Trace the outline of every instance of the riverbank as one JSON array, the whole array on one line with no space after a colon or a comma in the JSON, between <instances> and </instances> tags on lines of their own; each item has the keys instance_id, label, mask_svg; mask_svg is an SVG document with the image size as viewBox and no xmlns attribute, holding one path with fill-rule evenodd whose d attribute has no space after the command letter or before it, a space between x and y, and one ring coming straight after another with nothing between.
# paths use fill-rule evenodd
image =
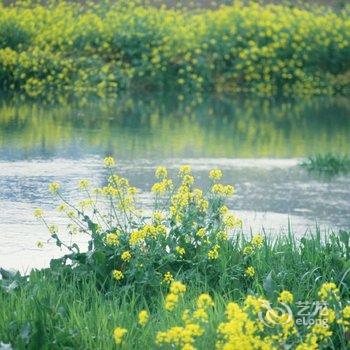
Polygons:
<instances>
[{"instance_id":1,"label":"riverbank","mask_svg":"<svg viewBox=\"0 0 350 350\"><path fill-rule=\"evenodd\" d=\"M230 326L225 326L235 343L229 349L241 349L242 340L247 349L256 349L257 339L271 350L289 345L298 349L311 349L311 337L315 342L313 349L347 349L350 317L348 303L350 295L348 234L330 236L322 243L318 234L311 238L303 238L300 245L295 245L292 239L285 236L273 242L263 241L254 254L247 256L242 255L242 245L236 243L236 238L222 249L215 265L215 273L209 270L204 274L198 270L194 275L187 275L178 270L173 275L176 280L182 280L186 285L186 292L181 295L173 310L167 310L165 304L170 285L165 281L143 289L141 284L121 284L117 280L105 290L106 285L101 285L92 271L82 275L69 268L60 269L54 268L43 271L33 271L28 278L13 277L0 281L0 343L11 344L12 348L99 349L116 349L113 333L117 326L128 330L116 348L131 349L141 348L150 349L158 348L169 349L171 344L157 344L157 334L176 326L184 327L186 323L182 319L184 314L197 315L191 323L201 327L191 344L198 349L213 349L223 338L221 322L228 322L225 310L230 311L234 302L242 306L242 313L229 316ZM195 306L197 298L201 293L209 293L215 305L204 310ZM165 338L177 349L183 349L184 345L177 342L174 329ZM339 289L320 293L325 282L333 282ZM145 325L139 324L139 313L145 309L150 317ZM250 331L241 327L244 313L251 320ZM258 296L270 301L271 307L264 309ZM272 309L278 312L277 316L266 313ZM287 293L282 291L291 291L292 297ZM317 328L312 323L322 325ZM183 331L177 329L178 335Z\"/></svg>"},{"instance_id":2,"label":"riverbank","mask_svg":"<svg viewBox=\"0 0 350 350\"><path fill-rule=\"evenodd\" d=\"M239 2L214 9L205 8L192 10L163 7L159 8L127 2L93 4L93 5L59 2L44 6L25 2L12 7L2 6L0 22L0 84L5 91L18 91L33 97L51 98L58 93L75 93L81 95L91 91L100 95L113 94L123 91L177 91L180 101L187 92L222 91L234 93L249 92L266 96L281 94L286 96L332 94L344 94L349 93L350 23L348 10L337 11L323 7L312 7L304 9L282 5L249 3L245 5Z\"/></svg>"},{"instance_id":3,"label":"riverbank","mask_svg":"<svg viewBox=\"0 0 350 350\"><path fill-rule=\"evenodd\" d=\"M223 173L218 167L209 171L207 188L198 187L190 165L182 165L172 177L164 165L155 169L156 182L151 187L153 208L152 212L142 213L138 202L138 190L119 174L113 157L105 157L104 164L106 178L101 187L94 187L86 178L77 182L81 197L76 203L65 197L64 187L56 181L49 184L49 190L60 202L57 211L70 220L66 226L66 232L71 238L67 239L41 208L36 208L34 215L49 230L49 237L66 255L51 260L50 268L41 271L33 270L28 277L1 269L0 292L0 325L0 342L16 348L43 348L112 349L116 346L128 349L138 348L189 349L241 349L243 344L246 349L268 349L295 348L299 350L325 348L344 349L348 347L350 319L350 233L344 230L323 236L319 230L296 240L289 228L287 233L274 238L268 237L264 232L241 235L242 221L227 208L227 200L235 193L235 187L222 182ZM83 250L73 239L80 236L88 237L87 247ZM39 247L45 246L44 242L38 242Z\"/></svg>"}]
</instances>

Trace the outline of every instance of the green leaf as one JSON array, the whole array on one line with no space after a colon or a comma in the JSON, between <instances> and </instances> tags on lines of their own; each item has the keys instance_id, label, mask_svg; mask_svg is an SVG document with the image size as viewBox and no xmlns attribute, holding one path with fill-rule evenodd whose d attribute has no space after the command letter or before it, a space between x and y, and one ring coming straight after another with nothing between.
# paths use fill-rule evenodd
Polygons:
<instances>
[{"instance_id":1,"label":"green leaf","mask_svg":"<svg viewBox=\"0 0 350 350\"><path fill-rule=\"evenodd\" d=\"M61 258L57 259L51 259L50 264L50 268L55 269L59 268L64 265L63 263L63 259Z\"/></svg>"},{"instance_id":2,"label":"green leaf","mask_svg":"<svg viewBox=\"0 0 350 350\"><path fill-rule=\"evenodd\" d=\"M4 290L9 293L15 290L19 287L19 284L17 280L13 280L13 281L6 285L5 283L3 286Z\"/></svg>"},{"instance_id":3,"label":"green leaf","mask_svg":"<svg viewBox=\"0 0 350 350\"><path fill-rule=\"evenodd\" d=\"M17 276L19 275L19 273L18 271L10 270L6 270L2 268L0 268L0 274L4 280L13 279Z\"/></svg>"},{"instance_id":4,"label":"green leaf","mask_svg":"<svg viewBox=\"0 0 350 350\"><path fill-rule=\"evenodd\" d=\"M277 289L277 286L272 277L272 272L271 270L269 274L268 274L263 282L263 286L266 293L268 297L273 297L274 293Z\"/></svg>"},{"instance_id":5,"label":"green leaf","mask_svg":"<svg viewBox=\"0 0 350 350\"><path fill-rule=\"evenodd\" d=\"M347 247L349 246L350 234L350 233L346 231L340 230L339 233L339 238L341 242L345 244L346 248Z\"/></svg>"}]
</instances>

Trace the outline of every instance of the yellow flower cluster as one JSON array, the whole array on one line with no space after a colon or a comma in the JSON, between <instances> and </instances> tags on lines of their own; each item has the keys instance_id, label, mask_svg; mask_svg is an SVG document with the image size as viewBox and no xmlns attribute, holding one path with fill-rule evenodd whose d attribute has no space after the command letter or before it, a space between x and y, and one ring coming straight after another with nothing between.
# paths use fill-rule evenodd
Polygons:
<instances>
[{"instance_id":1,"label":"yellow flower cluster","mask_svg":"<svg viewBox=\"0 0 350 350\"><path fill-rule=\"evenodd\" d=\"M79 181L78 187L81 189L87 189L90 185L90 181L86 179L83 179Z\"/></svg>"},{"instance_id":2,"label":"yellow flower cluster","mask_svg":"<svg viewBox=\"0 0 350 350\"><path fill-rule=\"evenodd\" d=\"M146 224L138 230L137 231L133 231L130 235L129 243L133 246L143 242L147 237L155 239L160 234L165 235L167 231L167 227L161 224L159 225L152 225Z\"/></svg>"},{"instance_id":3,"label":"yellow flower cluster","mask_svg":"<svg viewBox=\"0 0 350 350\"><path fill-rule=\"evenodd\" d=\"M42 218L43 214L43 210L40 208L36 208L34 211L34 217L38 218Z\"/></svg>"},{"instance_id":4,"label":"yellow flower cluster","mask_svg":"<svg viewBox=\"0 0 350 350\"><path fill-rule=\"evenodd\" d=\"M209 249L208 255L207 253L209 259L214 260L218 259L219 255L219 250L220 246L217 244L210 250Z\"/></svg>"},{"instance_id":5,"label":"yellow flower cluster","mask_svg":"<svg viewBox=\"0 0 350 350\"><path fill-rule=\"evenodd\" d=\"M168 172L166 168L161 166L159 166L156 170L155 174L157 178L163 179L167 177L168 176Z\"/></svg>"},{"instance_id":6,"label":"yellow flower cluster","mask_svg":"<svg viewBox=\"0 0 350 350\"><path fill-rule=\"evenodd\" d=\"M112 272L113 278L117 280L118 281L122 280L124 277L124 273L123 275L122 271L118 270L113 270Z\"/></svg>"},{"instance_id":7,"label":"yellow flower cluster","mask_svg":"<svg viewBox=\"0 0 350 350\"><path fill-rule=\"evenodd\" d=\"M279 303L280 302L287 303L292 303L294 299L293 294L290 292L285 290L281 292L278 298Z\"/></svg>"},{"instance_id":8,"label":"yellow flower cluster","mask_svg":"<svg viewBox=\"0 0 350 350\"><path fill-rule=\"evenodd\" d=\"M350 328L350 304L341 309L326 306L317 311L313 325L306 327L298 328L291 308L273 308L271 303L266 298L247 294L242 304L230 301L225 305L225 318L216 325L216 349L227 350L277 350L286 346L298 350L314 350L326 348L333 333L332 326L338 324L343 326L346 332ZM214 301L208 293L202 293L197 298L192 309L186 308L182 310L181 324L172 326L166 330L156 332L155 341L158 346L168 346L175 349L188 350L196 350L197 340L200 336L202 342L207 334L212 334L206 332L208 325L218 319L217 308L214 318L209 309L216 307ZM169 299L172 304L176 304L179 298L186 290L186 286L178 281L174 281L170 287ZM294 300L293 294L285 290L279 294L278 302L293 304ZM146 310L142 310L138 315L138 322L142 327L149 322L150 316ZM128 331L124 328L117 327L114 333L116 343L120 345L122 337ZM329 282L320 287L320 292L327 290L327 293L336 289ZM173 310L173 305L169 310Z\"/></svg>"},{"instance_id":9,"label":"yellow flower cluster","mask_svg":"<svg viewBox=\"0 0 350 350\"><path fill-rule=\"evenodd\" d=\"M350 305L346 305L342 311L341 319L338 320L338 323L343 325L345 329L346 332L349 332L350 330Z\"/></svg>"},{"instance_id":10,"label":"yellow flower cluster","mask_svg":"<svg viewBox=\"0 0 350 350\"><path fill-rule=\"evenodd\" d=\"M245 349L249 350L260 349L279 349L279 344L283 344L289 336L293 336L296 332L294 325L294 320L292 316L286 312L280 313L274 309L270 308L270 303L265 299L249 295L245 299L243 307L234 302L227 303L226 310L227 321L220 324L217 329L219 338L216 344L217 349ZM265 310L264 323L261 317L256 317L261 314ZM270 335L268 331L272 331Z\"/></svg>"},{"instance_id":11,"label":"yellow flower cluster","mask_svg":"<svg viewBox=\"0 0 350 350\"><path fill-rule=\"evenodd\" d=\"M319 290L318 294L321 300L327 300L331 298L335 298L337 301L339 298L339 290L334 282L327 282L322 285L320 290Z\"/></svg>"},{"instance_id":12,"label":"yellow flower cluster","mask_svg":"<svg viewBox=\"0 0 350 350\"><path fill-rule=\"evenodd\" d=\"M179 297L186 291L186 286L179 281L173 281L170 286L170 293L166 296L165 303L165 309L169 311L173 310L178 302L179 301Z\"/></svg>"},{"instance_id":13,"label":"yellow flower cluster","mask_svg":"<svg viewBox=\"0 0 350 350\"><path fill-rule=\"evenodd\" d=\"M197 324L193 323L189 323L182 327L180 326L175 326L164 332L158 332L156 336L156 343L160 345L165 344L170 344L179 348L183 350L193 350L196 348L192 345L194 342L196 337L203 335L204 331L202 327Z\"/></svg>"},{"instance_id":14,"label":"yellow flower cluster","mask_svg":"<svg viewBox=\"0 0 350 350\"><path fill-rule=\"evenodd\" d=\"M245 276L250 277L254 277L255 273L255 270L253 266L249 266L245 271Z\"/></svg>"},{"instance_id":15,"label":"yellow flower cluster","mask_svg":"<svg viewBox=\"0 0 350 350\"><path fill-rule=\"evenodd\" d=\"M124 336L127 332L127 329L120 327L116 327L114 331L114 339L116 344L118 345L122 343L122 340Z\"/></svg>"},{"instance_id":16,"label":"yellow flower cluster","mask_svg":"<svg viewBox=\"0 0 350 350\"><path fill-rule=\"evenodd\" d=\"M242 221L237 216L230 214L232 215L227 215L224 220L224 223L228 229L232 229L234 228L241 227L242 225Z\"/></svg>"},{"instance_id":17,"label":"yellow flower cluster","mask_svg":"<svg viewBox=\"0 0 350 350\"><path fill-rule=\"evenodd\" d=\"M136 206L137 192L135 188L131 186L126 178L114 173L110 168L116 164L114 158L108 157L103 160L108 172L108 184L100 188L90 188L89 180L81 180L78 184L80 191L88 197L78 202L78 206L70 204L58 193L64 203L59 206L58 210L68 216L72 220L68 225L69 233L74 234L81 232L91 235L92 240L99 240L94 249L102 249L109 258L116 262L111 273L112 277L117 281L127 280L135 278L135 270L145 271L150 263L154 264L154 277L161 282L172 283L171 291L176 287L172 273L173 269L172 263L187 264L190 259L193 263L204 262L214 265L219 257L219 253L222 246L228 238L230 229L240 226L241 222L234 214L228 214L228 209L225 205L225 199L218 195L194 187L194 177L191 173L191 167L187 165L180 167L178 174L178 183L173 192L166 197L155 196L155 211L150 215L145 216ZM57 227L47 224L42 216L42 211L37 208L35 215L43 221L49 229L52 236L59 244L63 244L57 236ZM170 183L167 169L163 167L157 167L155 175L164 183ZM172 309L178 301L180 292L171 292L167 299L167 308ZM219 179L223 174L218 168L208 175ZM53 182L52 186L52 192L57 193L59 185ZM208 220L214 217L215 226L211 227ZM109 206L109 211L105 211L106 202ZM168 261L164 261L164 257L169 257ZM201 311L197 311L198 318ZM68 248L75 249L74 245ZM230 185L223 188L229 189Z\"/></svg>"},{"instance_id":18,"label":"yellow flower cluster","mask_svg":"<svg viewBox=\"0 0 350 350\"><path fill-rule=\"evenodd\" d=\"M195 350L194 344L196 338L201 336L205 333L202 324L208 323L208 316L207 309L215 305L209 294L203 293L197 299L195 310L191 314L189 309L183 310L182 319L185 325L172 327L168 330L158 332L156 336L156 342L158 345L167 344L186 350ZM169 290L173 293L183 293L186 289L182 283L176 285L174 281Z\"/></svg>"},{"instance_id":19,"label":"yellow flower cluster","mask_svg":"<svg viewBox=\"0 0 350 350\"><path fill-rule=\"evenodd\" d=\"M113 157L109 156L104 159L104 163L106 167L111 167L115 165L115 161Z\"/></svg>"},{"instance_id":20,"label":"yellow flower cluster","mask_svg":"<svg viewBox=\"0 0 350 350\"><path fill-rule=\"evenodd\" d=\"M52 194L53 194L57 193L60 187L60 184L57 182L53 182L49 185L49 189Z\"/></svg>"},{"instance_id":21,"label":"yellow flower cluster","mask_svg":"<svg viewBox=\"0 0 350 350\"><path fill-rule=\"evenodd\" d=\"M121 254L121 259L126 262L130 261L130 260L132 256L130 252L131 251L126 251Z\"/></svg>"},{"instance_id":22,"label":"yellow flower cluster","mask_svg":"<svg viewBox=\"0 0 350 350\"><path fill-rule=\"evenodd\" d=\"M155 183L152 187L152 192L162 195L166 193L167 191L171 190L173 185L172 180L164 178L161 182Z\"/></svg>"},{"instance_id":23,"label":"yellow flower cluster","mask_svg":"<svg viewBox=\"0 0 350 350\"><path fill-rule=\"evenodd\" d=\"M110 246L118 246L119 244L119 235L116 233L108 233L105 238L106 244Z\"/></svg>"},{"instance_id":24,"label":"yellow flower cluster","mask_svg":"<svg viewBox=\"0 0 350 350\"><path fill-rule=\"evenodd\" d=\"M201 309L203 308L205 309L209 307L214 306L214 303L212 299L209 294L203 293L204 294L200 294L197 300L197 308Z\"/></svg>"},{"instance_id":25,"label":"yellow flower cluster","mask_svg":"<svg viewBox=\"0 0 350 350\"><path fill-rule=\"evenodd\" d=\"M171 283L174 279L173 275L169 272L169 271L165 273L163 277L163 281L167 283Z\"/></svg>"},{"instance_id":26,"label":"yellow flower cluster","mask_svg":"<svg viewBox=\"0 0 350 350\"><path fill-rule=\"evenodd\" d=\"M148 310L144 310L140 311L140 312L138 316L138 322L141 326L145 326L147 323L149 319L149 315L147 311Z\"/></svg>"},{"instance_id":27,"label":"yellow flower cluster","mask_svg":"<svg viewBox=\"0 0 350 350\"><path fill-rule=\"evenodd\" d=\"M252 254L257 250L258 250L263 246L264 242L264 238L262 235L258 234L253 236L249 244L246 245L243 249L243 254L247 255L251 255Z\"/></svg>"},{"instance_id":28,"label":"yellow flower cluster","mask_svg":"<svg viewBox=\"0 0 350 350\"><path fill-rule=\"evenodd\" d=\"M257 248L261 248L263 245L264 241L264 237L262 235L258 234L254 236L253 236L251 240L251 243L253 247Z\"/></svg>"},{"instance_id":29,"label":"yellow flower cluster","mask_svg":"<svg viewBox=\"0 0 350 350\"><path fill-rule=\"evenodd\" d=\"M179 246L177 246L175 250L176 250L177 253L181 256L183 256L185 253L186 252L184 248Z\"/></svg>"},{"instance_id":30,"label":"yellow flower cluster","mask_svg":"<svg viewBox=\"0 0 350 350\"><path fill-rule=\"evenodd\" d=\"M201 213L205 213L209 205L208 200L204 198L203 191L198 188L191 188L194 182L194 178L191 174L191 166L185 165L180 167L179 175L182 181L176 192L171 196L171 200L170 212L175 221L179 223L181 222L185 214L190 207L194 207Z\"/></svg>"},{"instance_id":31,"label":"yellow flower cluster","mask_svg":"<svg viewBox=\"0 0 350 350\"><path fill-rule=\"evenodd\" d=\"M229 196L233 195L234 191L234 187L230 185L216 184L215 183L212 187L212 192L216 194L219 194L223 196Z\"/></svg>"},{"instance_id":32,"label":"yellow flower cluster","mask_svg":"<svg viewBox=\"0 0 350 350\"><path fill-rule=\"evenodd\" d=\"M222 178L222 174L223 175L221 170L219 169L214 169L210 171L209 174L210 179L215 180L220 180Z\"/></svg>"}]
</instances>

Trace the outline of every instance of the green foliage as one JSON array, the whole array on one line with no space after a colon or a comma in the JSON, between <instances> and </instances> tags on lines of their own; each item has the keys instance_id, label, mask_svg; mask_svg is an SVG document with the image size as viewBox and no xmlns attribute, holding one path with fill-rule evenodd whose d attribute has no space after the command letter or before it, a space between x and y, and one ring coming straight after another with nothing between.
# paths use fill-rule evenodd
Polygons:
<instances>
[{"instance_id":1,"label":"green foliage","mask_svg":"<svg viewBox=\"0 0 350 350\"><path fill-rule=\"evenodd\" d=\"M48 95L50 91L61 92L73 91L78 94L93 92L101 95L114 94L123 90L177 90L180 100L186 92L220 91L233 92L252 92L263 96L284 95L312 95L345 93L349 91L350 24L348 10L337 11L324 7L299 8L294 6L237 2L220 7L194 9L162 6L158 8L154 6L132 1L128 2L75 3L62 1L43 5L36 2L1 7L0 32L0 70L6 71L6 76L0 75L0 83L7 90L22 91L33 97Z\"/></svg>"},{"instance_id":2,"label":"green foliage","mask_svg":"<svg viewBox=\"0 0 350 350\"><path fill-rule=\"evenodd\" d=\"M0 49L9 48L13 50L24 50L29 46L30 42L30 34L21 24L16 21L12 19L5 20L0 18Z\"/></svg>"},{"instance_id":3,"label":"green foliage","mask_svg":"<svg viewBox=\"0 0 350 350\"><path fill-rule=\"evenodd\" d=\"M164 313L163 301L165 297L166 285L155 287L148 293L138 290L136 284L123 289L117 282L109 286L108 292L103 292L96 287L99 283L94 271L90 271L83 277L75 269L57 267L40 271L32 271L28 277L22 277L19 288L8 290L4 285L4 280L0 289L0 302L2 306L0 310L0 342L9 343L15 348L23 348L36 349L40 348L111 349L115 347L112 336L114 327L121 324L129 330L125 340L127 348L139 347L154 348L154 334L159 330L181 322L181 312ZM240 251L248 242L236 239L228 241L226 248L222 250L218 260L219 269L216 276L199 273L192 276L187 285L189 294L181 303L180 311L192 307L197 296L204 291L210 292L216 303L215 309L210 314L210 322L207 329L207 336L198 345L198 349L213 347L217 335L216 330L217 325L224 320L224 309L227 302L233 300L240 303L248 293L269 295L270 300L275 300L281 290L288 290L292 292L296 301L310 301L318 299L317 292L322 284L327 281L333 281L340 289L343 306L350 297L350 267L347 255L350 251L349 240L350 233L343 231L340 235L334 234L324 237L317 233L313 236L305 236L297 246L285 235L272 240L266 240L260 250L249 256L249 261L242 259ZM148 309L152 317L150 324L141 330L136 321L138 312L143 309ZM346 349L346 345L341 345L345 340L340 332L331 336L335 349ZM252 280L243 275L247 262L256 268L256 275ZM187 278L180 270L176 278Z\"/></svg>"},{"instance_id":4,"label":"green foliage","mask_svg":"<svg viewBox=\"0 0 350 350\"><path fill-rule=\"evenodd\" d=\"M330 177L340 174L347 174L350 170L350 159L348 156L344 156L329 154L324 155L318 155L309 157L309 158L301 163L300 166L306 169L307 171L316 173Z\"/></svg>"}]
</instances>

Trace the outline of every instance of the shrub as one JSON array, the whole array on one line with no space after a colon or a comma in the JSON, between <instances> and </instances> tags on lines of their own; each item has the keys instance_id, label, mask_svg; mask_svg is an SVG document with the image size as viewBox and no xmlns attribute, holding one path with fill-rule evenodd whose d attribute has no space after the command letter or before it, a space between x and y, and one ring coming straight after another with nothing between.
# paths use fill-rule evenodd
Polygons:
<instances>
[{"instance_id":1,"label":"shrub","mask_svg":"<svg viewBox=\"0 0 350 350\"><path fill-rule=\"evenodd\" d=\"M80 187L87 196L77 206L68 204L61 195L59 184L54 182L51 186L51 191L59 196L64 201L60 209L70 217L73 225L69 225L69 231L73 233L82 232L89 235L88 252L81 252L76 244L68 245L58 236L55 227L48 226L57 245L66 247L71 252L60 259L52 261L52 266L58 267L68 263L81 274L88 274L93 270L101 284L117 283L121 285L138 285L144 287L158 286L163 282L170 282L179 273L190 279L199 274L210 280L221 270L218 258L222 249L227 249L226 243L229 231L240 225L240 220L229 212L224 203L226 197L233 194L233 186L217 183L222 175L221 170L213 170L210 174L213 185L205 192L193 186L195 180L188 165L181 167L176 181L169 180L166 168L160 167L155 171L159 181L153 185L152 190L155 195L154 211L150 217L140 214L135 202L136 188L130 186L128 180L112 172L114 162L113 158L106 158L105 162L109 173L107 185L90 192L88 180L81 180ZM36 216L42 217L40 210ZM256 246L261 247L262 241ZM99 202L103 207L98 207Z\"/></svg>"},{"instance_id":2,"label":"shrub","mask_svg":"<svg viewBox=\"0 0 350 350\"><path fill-rule=\"evenodd\" d=\"M63 87L58 91L69 90L80 92L93 91L102 94L124 90L171 89L179 92L179 99L185 92L201 92L211 90L231 92L251 92L266 96L281 94L311 95L345 93L349 90L350 23L348 10L336 11L323 7L304 9L282 5L235 2L218 8L175 9L164 6L158 8L133 2L82 4L66 2L54 2L45 6L35 3L1 8L3 15L0 21L0 46L20 50L30 59L34 52L39 56L53 55L57 57L58 71L63 71L66 66L71 66L74 74L57 76L55 85ZM41 95L46 95L46 86L52 86L52 81L45 75L40 77ZM30 74L16 85L15 89L24 90L28 79L38 79ZM2 83L9 90L12 86L5 78ZM46 66L37 61L42 70ZM13 74L10 65L8 74Z\"/></svg>"}]
</instances>

